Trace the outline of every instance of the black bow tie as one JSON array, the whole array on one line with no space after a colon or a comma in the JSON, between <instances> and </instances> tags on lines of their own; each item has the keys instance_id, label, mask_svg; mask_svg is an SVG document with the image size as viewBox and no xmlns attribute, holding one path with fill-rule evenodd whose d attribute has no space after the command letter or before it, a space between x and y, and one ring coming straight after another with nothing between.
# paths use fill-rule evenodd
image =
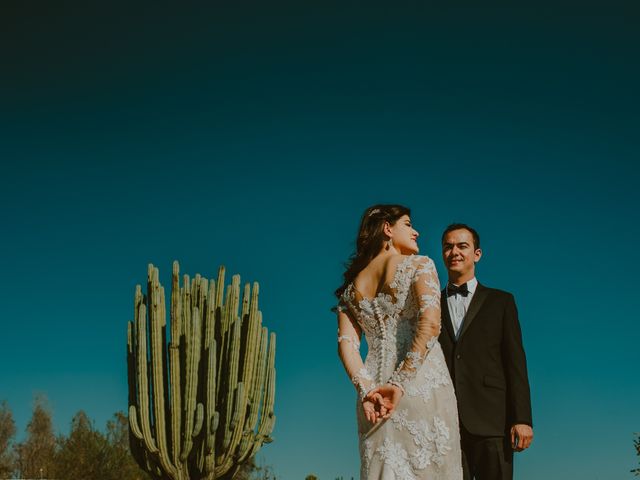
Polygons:
<instances>
[{"instance_id":1,"label":"black bow tie","mask_svg":"<svg viewBox=\"0 0 640 480\"><path fill-rule=\"evenodd\" d=\"M447 287L447 296L451 296L457 294L459 294L466 297L469 293L468 286L467 288L467 283L465 283L459 286L457 286L452 284L448 284Z\"/></svg>"}]
</instances>

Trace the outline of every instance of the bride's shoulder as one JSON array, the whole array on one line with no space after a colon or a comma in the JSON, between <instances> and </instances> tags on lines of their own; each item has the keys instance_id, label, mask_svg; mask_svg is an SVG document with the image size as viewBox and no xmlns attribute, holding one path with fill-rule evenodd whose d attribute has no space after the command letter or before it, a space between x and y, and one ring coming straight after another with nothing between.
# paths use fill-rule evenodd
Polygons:
<instances>
[{"instance_id":1,"label":"bride's shoulder","mask_svg":"<svg viewBox=\"0 0 640 480\"><path fill-rule=\"evenodd\" d=\"M395 254L397 255L392 255L387 259L386 270L390 272L398 271L409 272L429 268L433 265L433 261L428 256L412 254L410 255Z\"/></svg>"},{"instance_id":2,"label":"bride's shoulder","mask_svg":"<svg viewBox=\"0 0 640 480\"><path fill-rule=\"evenodd\" d=\"M433 260L429 257L425 255L410 255L411 263L419 273L423 273L431 270L435 270L435 264Z\"/></svg>"},{"instance_id":3,"label":"bride's shoulder","mask_svg":"<svg viewBox=\"0 0 640 480\"><path fill-rule=\"evenodd\" d=\"M386 264L387 268L394 268L399 265L403 263L408 262L416 256L412 255L395 254L389 256L386 260Z\"/></svg>"}]
</instances>

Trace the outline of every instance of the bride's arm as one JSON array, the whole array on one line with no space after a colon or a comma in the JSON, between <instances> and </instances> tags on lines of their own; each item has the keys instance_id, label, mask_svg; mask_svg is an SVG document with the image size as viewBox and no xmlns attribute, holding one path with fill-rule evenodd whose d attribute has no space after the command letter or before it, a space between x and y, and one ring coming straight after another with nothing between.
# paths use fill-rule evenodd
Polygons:
<instances>
[{"instance_id":1,"label":"bride's arm","mask_svg":"<svg viewBox=\"0 0 640 480\"><path fill-rule=\"evenodd\" d=\"M424 361L429 352L435 344L440 333L441 320L440 303L440 287L436 269L432 260L427 257L417 257L418 264L412 280L412 287L414 295L418 302L419 308L415 334L410 348L405 358L391 376L388 383L397 386L404 392L406 384L416 376L417 371Z\"/></svg>"},{"instance_id":2,"label":"bride's arm","mask_svg":"<svg viewBox=\"0 0 640 480\"><path fill-rule=\"evenodd\" d=\"M361 330L346 308L340 307L338 311L338 353L345 369L352 382L356 388L361 399L375 386L373 377L367 370L364 365L360 353L360 346Z\"/></svg>"}]
</instances>

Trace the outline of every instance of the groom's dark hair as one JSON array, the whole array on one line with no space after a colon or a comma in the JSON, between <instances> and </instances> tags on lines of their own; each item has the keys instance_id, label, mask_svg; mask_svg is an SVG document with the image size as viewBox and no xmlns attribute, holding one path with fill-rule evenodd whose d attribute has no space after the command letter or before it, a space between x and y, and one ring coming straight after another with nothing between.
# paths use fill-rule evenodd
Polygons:
<instances>
[{"instance_id":1,"label":"groom's dark hair","mask_svg":"<svg viewBox=\"0 0 640 480\"><path fill-rule=\"evenodd\" d=\"M459 223L455 223L449 225L445 230L442 235L441 244L444 244L444 240L446 235L450 232L455 230L464 229L468 230L472 234L474 245L474 250L479 249L480 247L480 239L479 235L476 230L469 226L465 224Z\"/></svg>"}]
</instances>

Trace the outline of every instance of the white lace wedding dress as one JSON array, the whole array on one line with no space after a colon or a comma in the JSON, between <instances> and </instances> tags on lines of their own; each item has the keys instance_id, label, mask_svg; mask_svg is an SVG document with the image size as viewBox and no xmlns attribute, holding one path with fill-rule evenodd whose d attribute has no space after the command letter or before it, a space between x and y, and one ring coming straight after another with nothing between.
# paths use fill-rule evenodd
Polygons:
<instances>
[{"instance_id":1,"label":"white lace wedding dress","mask_svg":"<svg viewBox=\"0 0 640 480\"><path fill-rule=\"evenodd\" d=\"M363 298L352 283L344 291L338 310L349 317L350 322L340 321L338 330L339 352L345 367L359 393L359 398L356 406L361 463L361 480L381 479L388 480L438 479L455 480L462 479L461 454L456 400L452 383L437 336L440 330L440 287L434 263L429 257L413 255L404 258L398 263L391 281L372 299ZM405 393L390 418L373 425L364 417L360 400L370 389L386 383L392 383L401 387ZM361 332L365 333L368 349L366 360L362 362L359 339Z\"/></svg>"}]
</instances>

